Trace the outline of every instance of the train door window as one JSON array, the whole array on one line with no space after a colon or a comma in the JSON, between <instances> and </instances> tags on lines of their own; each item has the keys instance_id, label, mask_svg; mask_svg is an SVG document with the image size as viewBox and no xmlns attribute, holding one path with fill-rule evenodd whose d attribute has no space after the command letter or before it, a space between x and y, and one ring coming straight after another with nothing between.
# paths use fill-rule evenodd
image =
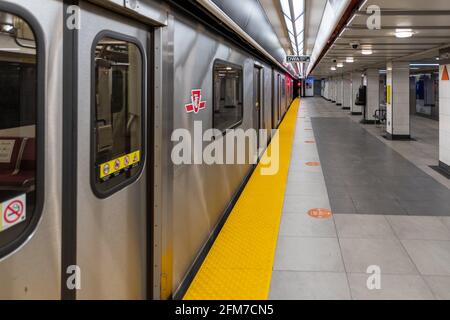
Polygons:
<instances>
[{"instance_id":1,"label":"train door window","mask_svg":"<svg viewBox=\"0 0 450 320\"><path fill-rule=\"evenodd\" d=\"M143 85L144 65L142 50L134 40L104 34L98 37L94 49L94 65L93 70L94 74L93 107L93 159L95 172L91 173L94 193L100 198L104 198L132 183L138 178L143 166L144 142L144 100L143 95L144 89Z\"/></svg>"},{"instance_id":2,"label":"train door window","mask_svg":"<svg viewBox=\"0 0 450 320\"><path fill-rule=\"evenodd\" d=\"M277 79L277 99L278 117L278 125L281 120L282 116L281 105L281 99L282 101L281 94L281 75L278 74Z\"/></svg>"},{"instance_id":3,"label":"train door window","mask_svg":"<svg viewBox=\"0 0 450 320\"><path fill-rule=\"evenodd\" d=\"M34 231L39 221L41 214L43 187L43 177L42 158L37 150L43 150L42 142L43 138L41 130L44 106L44 71L43 62L45 56L39 40L43 38L40 29L35 34L35 26L38 26L33 17L26 14L26 18L6 11L2 11L0 6L0 175L0 259L14 251L26 241Z\"/></svg>"},{"instance_id":4,"label":"train door window","mask_svg":"<svg viewBox=\"0 0 450 320\"><path fill-rule=\"evenodd\" d=\"M243 73L241 67L226 62L216 61L214 65L214 106L213 127L219 130L224 131L240 125L243 119Z\"/></svg>"}]
</instances>

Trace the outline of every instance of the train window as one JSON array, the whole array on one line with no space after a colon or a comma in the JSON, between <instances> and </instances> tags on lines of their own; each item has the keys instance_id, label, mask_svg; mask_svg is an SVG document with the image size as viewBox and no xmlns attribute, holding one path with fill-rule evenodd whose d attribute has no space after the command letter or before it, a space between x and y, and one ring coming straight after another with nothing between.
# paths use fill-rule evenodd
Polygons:
<instances>
[{"instance_id":1,"label":"train window","mask_svg":"<svg viewBox=\"0 0 450 320\"><path fill-rule=\"evenodd\" d=\"M216 61L214 65L214 108L213 127L222 131L238 126L243 121L243 73L241 67L226 62Z\"/></svg>"},{"instance_id":2,"label":"train window","mask_svg":"<svg viewBox=\"0 0 450 320\"><path fill-rule=\"evenodd\" d=\"M97 196L105 197L117 191L137 179L142 168L144 119L143 78L143 58L141 48L135 43L128 40L123 40L115 36L101 36L94 47L95 65L94 69L95 87L95 94L93 98L93 129L93 148L95 173L93 173L93 189Z\"/></svg>"},{"instance_id":3,"label":"train window","mask_svg":"<svg viewBox=\"0 0 450 320\"><path fill-rule=\"evenodd\" d=\"M41 165L42 161L40 156L38 166L38 140L40 149L43 137L41 133L41 121L38 121L38 110L42 115L43 105L43 81L38 81L43 75L43 53L38 46L38 38L27 19L12 13L0 10L0 158L0 258L10 253L16 249L28 239L38 223L41 213L38 199L42 199L43 186Z\"/></svg>"}]
</instances>

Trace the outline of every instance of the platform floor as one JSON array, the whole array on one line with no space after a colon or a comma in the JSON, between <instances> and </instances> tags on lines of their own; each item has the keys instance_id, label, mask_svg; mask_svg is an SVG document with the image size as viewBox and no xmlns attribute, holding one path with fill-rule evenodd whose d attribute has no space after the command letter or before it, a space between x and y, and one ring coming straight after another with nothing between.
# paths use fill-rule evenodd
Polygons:
<instances>
[{"instance_id":1,"label":"platform floor","mask_svg":"<svg viewBox=\"0 0 450 320\"><path fill-rule=\"evenodd\" d=\"M188 292L186 299L420 299L450 299L450 182L428 167L437 163L437 121L415 117L412 120L412 133L416 141L388 141L381 137L381 128L359 124L359 119L322 98L307 98L301 100L299 112L291 108L280 130L283 136L280 174L271 178L253 177ZM369 290L367 284L369 277L368 268L380 268L381 289ZM210 265L236 262L236 256L249 266L239 265L218 273ZM329 209L334 215L324 219L312 218L307 212L318 208ZM273 190L273 196L254 198L255 190ZM257 203L257 215L249 215ZM255 257L265 257L264 262Z\"/></svg>"},{"instance_id":2,"label":"platform floor","mask_svg":"<svg viewBox=\"0 0 450 320\"><path fill-rule=\"evenodd\" d=\"M302 99L298 120L274 267L270 295L270 299L450 299L450 217L450 192L441 178L435 179L413 163L422 160L421 165L434 160L430 156L434 149L432 138L436 124L427 119L413 119L418 140L411 142L384 142L380 136L382 130L374 126L363 126L335 105L320 98ZM369 276L367 270L369 266L378 266L381 270L381 290L368 290L367 283ZM331 208L334 216L327 220L313 219L307 215L308 210L316 207ZM417 155L410 151L426 141L422 137L430 138L428 154ZM321 162L321 167L310 168L304 164L311 161ZM428 126L419 125L424 120ZM305 143L314 140L316 144Z\"/></svg>"}]
</instances>

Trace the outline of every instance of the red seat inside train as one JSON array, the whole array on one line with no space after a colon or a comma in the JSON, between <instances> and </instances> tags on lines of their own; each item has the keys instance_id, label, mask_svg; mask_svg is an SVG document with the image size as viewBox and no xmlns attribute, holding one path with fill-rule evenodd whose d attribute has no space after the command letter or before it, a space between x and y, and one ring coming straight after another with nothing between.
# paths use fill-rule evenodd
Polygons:
<instances>
[{"instance_id":1,"label":"red seat inside train","mask_svg":"<svg viewBox=\"0 0 450 320\"><path fill-rule=\"evenodd\" d=\"M3 137L1 136L0 141L6 141L10 142L14 140L11 155L9 162L0 162L0 188L4 190L9 190L26 189L34 185L36 166L36 147L34 138Z\"/></svg>"}]
</instances>

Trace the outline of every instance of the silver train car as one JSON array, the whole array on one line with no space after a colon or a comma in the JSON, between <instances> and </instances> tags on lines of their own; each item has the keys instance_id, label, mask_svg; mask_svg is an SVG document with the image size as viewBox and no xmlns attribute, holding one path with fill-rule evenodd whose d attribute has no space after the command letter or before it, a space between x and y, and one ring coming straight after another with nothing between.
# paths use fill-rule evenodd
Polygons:
<instances>
[{"instance_id":1,"label":"silver train car","mask_svg":"<svg viewBox=\"0 0 450 320\"><path fill-rule=\"evenodd\" d=\"M2 215L0 227L0 299L180 299L254 167L252 164L238 165L174 164L171 159L174 143L171 138L175 129L195 130L196 123L201 123L204 129L215 128L221 131L231 128L273 129L278 126L294 97L296 85L292 74L269 60L241 40L235 40L219 28L221 23L208 21L202 11L195 15L189 13L176 1L146 1L0 0L0 208ZM261 148L267 146L268 141L259 141Z\"/></svg>"}]
</instances>

